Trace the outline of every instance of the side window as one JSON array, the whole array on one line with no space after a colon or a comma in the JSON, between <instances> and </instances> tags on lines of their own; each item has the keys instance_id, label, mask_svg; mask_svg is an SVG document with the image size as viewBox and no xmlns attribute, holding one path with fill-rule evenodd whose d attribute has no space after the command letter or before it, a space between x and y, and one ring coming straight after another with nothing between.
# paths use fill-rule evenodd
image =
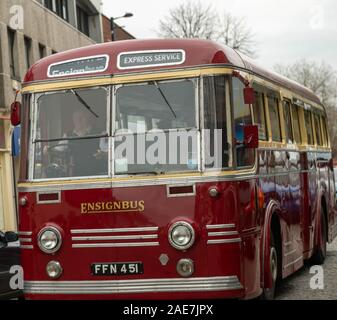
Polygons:
<instances>
[{"instance_id":1,"label":"side window","mask_svg":"<svg viewBox=\"0 0 337 320\"><path fill-rule=\"evenodd\" d=\"M278 103L280 101L275 97L268 96L268 102L270 117L273 141L280 142L282 142L281 128L280 123L280 115Z\"/></svg>"},{"instance_id":2,"label":"side window","mask_svg":"<svg viewBox=\"0 0 337 320\"><path fill-rule=\"evenodd\" d=\"M291 104L289 101L285 101L283 102L284 108L285 127L286 141L288 143L293 143L294 141L293 131L292 127L291 112Z\"/></svg>"},{"instance_id":3,"label":"side window","mask_svg":"<svg viewBox=\"0 0 337 320\"><path fill-rule=\"evenodd\" d=\"M312 124L311 112L308 110L304 110L305 122L306 129L307 133L307 141L308 145L313 145L314 143L313 129Z\"/></svg>"},{"instance_id":4,"label":"side window","mask_svg":"<svg viewBox=\"0 0 337 320\"><path fill-rule=\"evenodd\" d=\"M236 142L236 155L237 167L241 168L244 167L249 167L253 165L255 161L255 150L251 149L247 149L242 143L244 139L244 126L252 124L252 116L250 107L244 103L244 95L243 97L244 86L241 81L233 77L232 88L233 91L232 96L233 102L234 124L234 135Z\"/></svg>"},{"instance_id":5,"label":"side window","mask_svg":"<svg viewBox=\"0 0 337 320\"><path fill-rule=\"evenodd\" d=\"M329 137L327 127L327 121L325 116L323 116L321 117L322 123L323 135L325 139L326 146L329 146Z\"/></svg>"},{"instance_id":6,"label":"side window","mask_svg":"<svg viewBox=\"0 0 337 320\"><path fill-rule=\"evenodd\" d=\"M318 146L323 146L323 140L321 127L320 116L318 114L314 114L314 123L316 135L316 141Z\"/></svg>"},{"instance_id":7,"label":"side window","mask_svg":"<svg viewBox=\"0 0 337 320\"><path fill-rule=\"evenodd\" d=\"M259 128L259 139L264 141L268 140L267 129L266 120L265 107L264 98L264 94L260 92L255 92L255 102L253 105L254 118L255 124L257 124Z\"/></svg>"},{"instance_id":8,"label":"side window","mask_svg":"<svg viewBox=\"0 0 337 320\"><path fill-rule=\"evenodd\" d=\"M297 144L298 143L302 143L300 126L300 122L298 106L294 105L292 105L291 110L292 110L292 114L294 134L294 138Z\"/></svg>"},{"instance_id":9,"label":"side window","mask_svg":"<svg viewBox=\"0 0 337 320\"><path fill-rule=\"evenodd\" d=\"M205 77L203 81L204 88L205 130L205 137L204 135L205 143L205 165L207 169L224 169L229 167L229 155L230 147L228 141L227 127L226 98L227 97L226 90L226 83L228 87L228 79L223 76L217 76L215 77ZM219 142L221 138L221 144ZM221 137L217 135L221 135Z\"/></svg>"}]
</instances>

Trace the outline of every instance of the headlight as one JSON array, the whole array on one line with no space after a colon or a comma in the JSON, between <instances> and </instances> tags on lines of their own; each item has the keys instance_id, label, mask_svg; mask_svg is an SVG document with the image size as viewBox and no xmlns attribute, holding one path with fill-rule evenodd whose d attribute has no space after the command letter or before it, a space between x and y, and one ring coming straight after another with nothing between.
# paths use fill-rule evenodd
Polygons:
<instances>
[{"instance_id":1,"label":"headlight","mask_svg":"<svg viewBox=\"0 0 337 320\"><path fill-rule=\"evenodd\" d=\"M194 243L195 237L195 233L193 228L189 223L183 222L179 222L172 225L169 231L169 241L171 245L175 248L179 250L185 250L191 247Z\"/></svg>"},{"instance_id":2,"label":"headlight","mask_svg":"<svg viewBox=\"0 0 337 320\"><path fill-rule=\"evenodd\" d=\"M57 229L52 227L48 227L40 231L38 238L38 244L41 250L46 253L51 254L57 252L61 246L62 242L62 238L60 233Z\"/></svg>"},{"instance_id":3,"label":"headlight","mask_svg":"<svg viewBox=\"0 0 337 320\"><path fill-rule=\"evenodd\" d=\"M193 275L194 271L194 262L190 259L182 259L178 262L177 267L177 271L180 276L185 277L190 277Z\"/></svg>"},{"instance_id":4,"label":"headlight","mask_svg":"<svg viewBox=\"0 0 337 320\"><path fill-rule=\"evenodd\" d=\"M49 262L46 268L47 275L51 278L54 279L58 279L62 274L63 270L59 262L55 261L50 261L52 262Z\"/></svg>"}]
</instances>

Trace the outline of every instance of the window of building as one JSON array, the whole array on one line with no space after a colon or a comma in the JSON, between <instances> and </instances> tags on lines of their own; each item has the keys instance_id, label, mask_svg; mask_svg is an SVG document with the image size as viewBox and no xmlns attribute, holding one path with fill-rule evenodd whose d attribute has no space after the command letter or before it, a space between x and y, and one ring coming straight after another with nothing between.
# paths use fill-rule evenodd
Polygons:
<instances>
[{"instance_id":1,"label":"window of building","mask_svg":"<svg viewBox=\"0 0 337 320\"><path fill-rule=\"evenodd\" d=\"M291 110L291 104L289 101L285 101L283 102L284 108L284 114L285 126L286 142L289 143L293 143L294 139L293 131L292 127Z\"/></svg>"},{"instance_id":2,"label":"window of building","mask_svg":"<svg viewBox=\"0 0 337 320\"><path fill-rule=\"evenodd\" d=\"M291 110L292 110L291 114L292 113L293 126L294 132L293 131L295 141L300 144L302 142L301 135L301 129L300 131L301 126L300 125L299 110L297 105L292 105Z\"/></svg>"},{"instance_id":3,"label":"window of building","mask_svg":"<svg viewBox=\"0 0 337 320\"><path fill-rule=\"evenodd\" d=\"M236 159L237 167L241 168L253 166L255 159L255 150L251 149L247 149L243 143L244 137L244 127L247 125L252 125L252 119L251 108L245 104L243 92L244 92L244 85L238 78L233 78L232 85L232 99L233 103L234 123L234 128L236 144Z\"/></svg>"},{"instance_id":4,"label":"window of building","mask_svg":"<svg viewBox=\"0 0 337 320\"><path fill-rule=\"evenodd\" d=\"M8 33L9 51L9 56L10 70L11 76L12 78L16 78L17 74L16 62L15 55L15 46L16 32L13 30L9 28L8 29Z\"/></svg>"},{"instance_id":5,"label":"window of building","mask_svg":"<svg viewBox=\"0 0 337 320\"><path fill-rule=\"evenodd\" d=\"M25 53L26 65L27 69L30 68L31 64L31 54L32 40L30 38L26 37L24 37Z\"/></svg>"},{"instance_id":6,"label":"window of building","mask_svg":"<svg viewBox=\"0 0 337 320\"><path fill-rule=\"evenodd\" d=\"M273 141L279 142L283 142L282 141L281 129L280 120L279 99L274 96L268 96L268 102L270 118L272 134Z\"/></svg>"},{"instance_id":7,"label":"window of building","mask_svg":"<svg viewBox=\"0 0 337 320\"><path fill-rule=\"evenodd\" d=\"M253 104L254 118L255 124L257 124L259 128L259 139L262 140L266 141L268 138L267 131L266 116L265 109L264 94L260 92L255 92L255 103Z\"/></svg>"},{"instance_id":8,"label":"window of building","mask_svg":"<svg viewBox=\"0 0 337 320\"><path fill-rule=\"evenodd\" d=\"M312 124L311 112L308 110L304 110L305 123L307 135L307 143L310 145L314 145L313 127Z\"/></svg>"},{"instance_id":9,"label":"window of building","mask_svg":"<svg viewBox=\"0 0 337 320\"><path fill-rule=\"evenodd\" d=\"M87 12L81 8L82 7L77 6L77 20L78 30L85 34L89 36L89 16Z\"/></svg>"},{"instance_id":10,"label":"window of building","mask_svg":"<svg viewBox=\"0 0 337 320\"><path fill-rule=\"evenodd\" d=\"M39 45L39 53L40 59L41 59L45 57L46 57L46 47L44 45L40 44Z\"/></svg>"},{"instance_id":11,"label":"window of building","mask_svg":"<svg viewBox=\"0 0 337 320\"><path fill-rule=\"evenodd\" d=\"M4 122L3 120L0 120L0 149L5 149L6 147L5 135Z\"/></svg>"},{"instance_id":12,"label":"window of building","mask_svg":"<svg viewBox=\"0 0 337 320\"><path fill-rule=\"evenodd\" d=\"M44 0L44 3L45 7L52 11L63 19L67 21L69 21L69 16L68 5L67 0Z\"/></svg>"}]
</instances>

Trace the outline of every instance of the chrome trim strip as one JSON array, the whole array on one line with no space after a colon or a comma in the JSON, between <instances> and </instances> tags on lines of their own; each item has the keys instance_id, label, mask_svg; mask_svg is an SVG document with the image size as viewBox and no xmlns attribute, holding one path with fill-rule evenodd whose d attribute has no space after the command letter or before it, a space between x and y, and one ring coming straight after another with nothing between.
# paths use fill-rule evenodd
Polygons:
<instances>
[{"instance_id":1,"label":"chrome trim strip","mask_svg":"<svg viewBox=\"0 0 337 320\"><path fill-rule=\"evenodd\" d=\"M191 184L212 182L213 183L219 182L234 181L241 181L253 179L257 179L259 177L255 174L235 175L231 175L220 177L208 176L210 177L192 177L186 176L171 178L161 178L129 180L116 181L114 180L98 182L82 182L82 184L80 180L76 181L79 183L63 184L60 180L60 184L44 185L34 185L34 183L28 186L20 187L22 186L18 186L19 192L33 192L46 191L50 192L57 191L62 190L60 191L75 190L73 189L80 190L100 189L113 188L137 187L148 186L163 186L175 184ZM47 184L50 181L46 181Z\"/></svg>"},{"instance_id":2,"label":"chrome trim strip","mask_svg":"<svg viewBox=\"0 0 337 320\"><path fill-rule=\"evenodd\" d=\"M32 232L21 231L17 233L19 234L17 235L22 236L31 236L32 234Z\"/></svg>"},{"instance_id":3,"label":"chrome trim strip","mask_svg":"<svg viewBox=\"0 0 337 320\"><path fill-rule=\"evenodd\" d=\"M119 236L93 237L87 236L89 237L72 237L72 241L104 241L123 240L139 240L154 239L158 239L158 235L131 235L129 236Z\"/></svg>"},{"instance_id":4,"label":"chrome trim strip","mask_svg":"<svg viewBox=\"0 0 337 320\"><path fill-rule=\"evenodd\" d=\"M240 235L239 234L237 231L232 231L234 232L212 232L208 233L208 236L211 237L226 236Z\"/></svg>"},{"instance_id":5,"label":"chrome trim strip","mask_svg":"<svg viewBox=\"0 0 337 320\"><path fill-rule=\"evenodd\" d=\"M242 239L240 238L234 238L236 239L231 239L215 240L210 240L206 243L210 245L223 244L240 243L242 242Z\"/></svg>"},{"instance_id":6,"label":"chrome trim strip","mask_svg":"<svg viewBox=\"0 0 337 320\"><path fill-rule=\"evenodd\" d=\"M31 243L32 241L32 239L30 238L19 238L19 241L22 242Z\"/></svg>"},{"instance_id":7,"label":"chrome trim strip","mask_svg":"<svg viewBox=\"0 0 337 320\"><path fill-rule=\"evenodd\" d=\"M284 266L283 269L285 269L291 266L304 259L302 255L301 257L298 258L292 262Z\"/></svg>"},{"instance_id":8,"label":"chrome trim strip","mask_svg":"<svg viewBox=\"0 0 337 320\"><path fill-rule=\"evenodd\" d=\"M138 228L128 228L108 229L79 229L71 230L71 233L74 234L90 234L113 233L117 233L136 232L157 232L159 229L159 227L143 227Z\"/></svg>"},{"instance_id":9,"label":"chrome trim strip","mask_svg":"<svg viewBox=\"0 0 337 320\"><path fill-rule=\"evenodd\" d=\"M194 278L182 279L184 278L161 279L122 280L100 281L25 281L25 288L24 290L26 294L76 294L80 295L93 294L112 294L135 293L148 293L169 292L203 292L218 291L239 290L244 289L237 276L227 276L225 277Z\"/></svg>"},{"instance_id":10,"label":"chrome trim strip","mask_svg":"<svg viewBox=\"0 0 337 320\"><path fill-rule=\"evenodd\" d=\"M296 253L297 250L296 249L291 251L290 251L284 254L284 257L287 257L295 253Z\"/></svg>"},{"instance_id":11,"label":"chrome trim strip","mask_svg":"<svg viewBox=\"0 0 337 320\"><path fill-rule=\"evenodd\" d=\"M133 243L129 242L131 243L100 243L80 244L74 244L73 243L72 248L108 248L135 247L150 247L159 246L159 242L143 242Z\"/></svg>"},{"instance_id":12,"label":"chrome trim strip","mask_svg":"<svg viewBox=\"0 0 337 320\"><path fill-rule=\"evenodd\" d=\"M222 224L220 225L208 225L206 226L207 230L220 229L229 229L234 228L237 226L234 224Z\"/></svg>"},{"instance_id":13,"label":"chrome trim strip","mask_svg":"<svg viewBox=\"0 0 337 320\"><path fill-rule=\"evenodd\" d=\"M31 245L20 245L20 249L29 250L31 250L35 248Z\"/></svg>"}]
</instances>

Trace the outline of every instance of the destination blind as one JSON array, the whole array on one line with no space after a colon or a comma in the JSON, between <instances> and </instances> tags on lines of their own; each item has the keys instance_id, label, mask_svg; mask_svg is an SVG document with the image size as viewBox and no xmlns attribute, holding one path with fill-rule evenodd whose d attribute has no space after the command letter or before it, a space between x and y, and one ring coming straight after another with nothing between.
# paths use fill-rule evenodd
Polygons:
<instances>
[{"instance_id":1,"label":"destination blind","mask_svg":"<svg viewBox=\"0 0 337 320\"><path fill-rule=\"evenodd\" d=\"M158 66L166 66L179 65L185 63L185 51L181 50L172 50L164 51L161 50L157 51L152 51L132 52L120 53L118 60L118 69L130 69L151 67Z\"/></svg>"}]
</instances>

